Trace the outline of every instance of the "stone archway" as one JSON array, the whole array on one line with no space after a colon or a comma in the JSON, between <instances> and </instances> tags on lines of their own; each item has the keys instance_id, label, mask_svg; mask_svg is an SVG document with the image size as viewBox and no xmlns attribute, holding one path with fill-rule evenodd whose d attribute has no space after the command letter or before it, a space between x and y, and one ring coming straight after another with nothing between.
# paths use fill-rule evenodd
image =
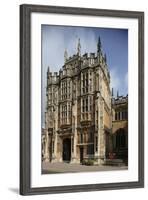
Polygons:
<instances>
[{"instance_id":1,"label":"stone archway","mask_svg":"<svg viewBox=\"0 0 148 200\"><path fill-rule=\"evenodd\" d=\"M126 129L121 128L117 130L114 135L114 151L116 154L116 156L117 158L127 160L128 156L128 136L126 131L124 130Z\"/></svg>"},{"instance_id":2,"label":"stone archway","mask_svg":"<svg viewBox=\"0 0 148 200\"><path fill-rule=\"evenodd\" d=\"M71 158L71 139L69 138L65 138L67 139L63 139L63 161L66 162L70 162Z\"/></svg>"},{"instance_id":3,"label":"stone archway","mask_svg":"<svg viewBox=\"0 0 148 200\"><path fill-rule=\"evenodd\" d=\"M121 128L117 130L116 133L116 148L121 149L121 148L125 148L126 146L126 134L124 129Z\"/></svg>"}]
</instances>

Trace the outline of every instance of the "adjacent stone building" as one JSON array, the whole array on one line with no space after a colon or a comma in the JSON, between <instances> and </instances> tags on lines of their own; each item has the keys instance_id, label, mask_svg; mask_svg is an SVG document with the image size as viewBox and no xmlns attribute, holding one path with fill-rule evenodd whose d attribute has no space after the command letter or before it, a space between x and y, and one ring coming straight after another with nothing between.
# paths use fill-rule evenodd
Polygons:
<instances>
[{"instance_id":1,"label":"adjacent stone building","mask_svg":"<svg viewBox=\"0 0 148 200\"><path fill-rule=\"evenodd\" d=\"M122 159L127 163L128 159L128 96L118 96L117 94L117 98L112 98L112 113L113 118L112 121L112 145L113 143L112 151L115 153L116 157Z\"/></svg>"},{"instance_id":2,"label":"adjacent stone building","mask_svg":"<svg viewBox=\"0 0 148 200\"><path fill-rule=\"evenodd\" d=\"M112 97L110 89L110 75L105 54L103 54L100 37L97 44L97 52L88 54L81 55L81 49L80 38L77 47L77 53L69 58L66 49L64 54L65 62L61 69L57 72L51 73L49 67L47 73L47 88L46 92L47 100L47 104L45 116L45 129L43 129L42 140L42 160L49 162L62 162L64 161L74 163L80 163L85 159L94 159L96 163L103 164L110 151L112 151L113 146L112 141L112 128L115 135L118 124L115 120L112 121L113 116L116 111L116 100L112 100ZM112 109L112 102L114 101Z\"/></svg>"}]
</instances>

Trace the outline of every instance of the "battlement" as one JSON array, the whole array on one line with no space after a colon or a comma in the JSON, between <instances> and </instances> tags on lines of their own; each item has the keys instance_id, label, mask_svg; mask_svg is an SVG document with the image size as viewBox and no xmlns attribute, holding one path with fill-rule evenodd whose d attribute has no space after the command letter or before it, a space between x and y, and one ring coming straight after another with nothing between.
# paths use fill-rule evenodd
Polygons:
<instances>
[{"instance_id":1,"label":"battlement","mask_svg":"<svg viewBox=\"0 0 148 200\"><path fill-rule=\"evenodd\" d=\"M96 57L95 53L90 53L90 58L95 58Z\"/></svg>"},{"instance_id":2,"label":"battlement","mask_svg":"<svg viewBox=\"0 0 148 200\"><path fill-rule=\"evenodd\" d=\"M74 60L78 58L78 55L77 54L73 54L73 55L68 57L65 62L66 64L73 61Z\"/></svg>"},{"instance_id":3,"label":"battlement","mask_svg":"<svg viewBox=\"0 0 148 200\"><path fill-rule=\"evenodd\" d=\"M81 53L81 48L80 39L79 39L77 48L77 52L71 56L68 57L68 53L67 50L65 50L64 57L65 62L61 69L59 71L59 75L58 72L53 72L55 73L50 72L50 70L48 66L47 77L49 84L53 83L54 84L60 80L58 79L61 79L67 76L70 77L76 74L80 70L89 67L93 67L98 64L101 63L102 67L106 67L106 76L109 77L110 77L109 72L107 68L107 65L106 54L103 54L101 46L101 42L100 38L99 38L97 46L97 52L85 53L82 56ZM77 68L78 66L79 70Z\"/></svg>"},{"instance_id":4,"label":"battlement","mask_svg":"<svg viewBox=\"0 0 148 200\"><path fill-rule=\"evenodd\" d=\"M53 72L53 73L48 71L47 74L47 80L48 84L57 84L59 81L59 77L58 72Z\"/></svg>"},{"instance_id":5,"label":"battlement","mask_svg":"<svg viewBox=\"0 0 148 200\"><path fill-rule=\"evenodd\" d=\"M63 67L59 72L59 76L61 79L67 76L72 76L72 69L70 68L67 69Z\"/></svg>"},{"instance_id":6,"label":"battlement","mask_svg":"<svg viewBox=\"0 0 148 200\"><path fill-rule=\"evenodd\" d=\"M119 96L115 98L114 96L112 99L112 105L117 105L121 104L128 103L128 95L126 96Z\"/></svg>"}]
</instances>

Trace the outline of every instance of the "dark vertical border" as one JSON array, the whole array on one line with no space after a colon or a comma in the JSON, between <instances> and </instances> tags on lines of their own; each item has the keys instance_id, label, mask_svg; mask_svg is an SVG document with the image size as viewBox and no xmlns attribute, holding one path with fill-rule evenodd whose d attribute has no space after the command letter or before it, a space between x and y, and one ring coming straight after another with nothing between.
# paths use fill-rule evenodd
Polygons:
<instances>
[{"instance_id":1,"label":"dark vertical border","mask_svg":"<svg viewBox=\"0 0 148 200\"><path fill-rule=\"evenodd\" d=\"M31 51L30 44L30 22L31 24L30 16L30 12L28 7L26 6L20 6L20 194L26 194L30 189L30 150L31 146L30 145L31 133L30 129L31 121L30 113L31 115L31 107L30 109L31 104L30 99L31 101L31 76L30 59L31 61L30 54L30 49Z\"/></svg>"},{"instance_id":2,"label":"dark vertical border","mask_svg":"<svg viewBox=\"0 0 148 200\"><path fill-rule=\"evenodd\" d=\"M138 99L139 97L138 107L139 119L138 117L139 125L138 135L139 137L139 149L138 153L139 159L138 157L139 177L139 185L140 183L143 188L144 186L144 13L140 15L138 19L138 66L139 64L138 68L139 72L138 77L139 86L138 91Z\"/></svg>"},{"instance_id":3,"label":"dark vertical border","mask_svg":"<svg viewBox=\"0 0 148 200\"><path fill-rule=\"evenodd\" d=\"M55 193L82 192L85 192L103 190L109 190L123 189L138 188L144 187L144 13L142 12L129 11L111 10L90 9L82 8L62 7L52 6L30 5L25 4L20 6L20 194L23 195L44 194ZM138 106L139 124L139 133L138 154L139 158L138 163L138 181L132 182L97 184L79 185L61 186L51 187L31 188L31 159L30 161L31 155L31 96L31 58L30 54L31 50L31 39L30 35L31 25L31 19L30 17L32 12L46 13L69 14L75 15L98 16L112 17L129 18L134 18L138 20L138 47L138 66L139 74L138 78L139 86L138 95L139 101Z\"/></svg>"}]
</instances>

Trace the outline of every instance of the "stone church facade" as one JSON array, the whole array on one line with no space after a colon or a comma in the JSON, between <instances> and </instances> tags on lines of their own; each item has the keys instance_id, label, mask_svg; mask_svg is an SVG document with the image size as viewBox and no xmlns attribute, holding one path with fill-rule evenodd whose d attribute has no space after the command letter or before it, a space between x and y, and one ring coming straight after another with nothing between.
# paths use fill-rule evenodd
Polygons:
<instances>
[{"instance_id":1,"label":"stone church facade","mask_svg":"<svg viewBox=\"0 0 148 200\"><path fill-rule=\"evenodd\" d=\"M112 95L110 89L110 73L108 68L106 56L103 52L100 37L97 44L97 52L88 54L81 55L81 49L80 38L77 47L77 53L70 58L65 50L64 56L65 62L61 69L57 72L51 73L49 67L47 73L47 87L46 91L47 101L45 117L45 127L42 132L42 160L46 162L60 162L81 163L85 159L94 159L96 164L103 164L108 156L110 151L113 149L112 135L113 122Z\"/></svg>"}]
</instances>

